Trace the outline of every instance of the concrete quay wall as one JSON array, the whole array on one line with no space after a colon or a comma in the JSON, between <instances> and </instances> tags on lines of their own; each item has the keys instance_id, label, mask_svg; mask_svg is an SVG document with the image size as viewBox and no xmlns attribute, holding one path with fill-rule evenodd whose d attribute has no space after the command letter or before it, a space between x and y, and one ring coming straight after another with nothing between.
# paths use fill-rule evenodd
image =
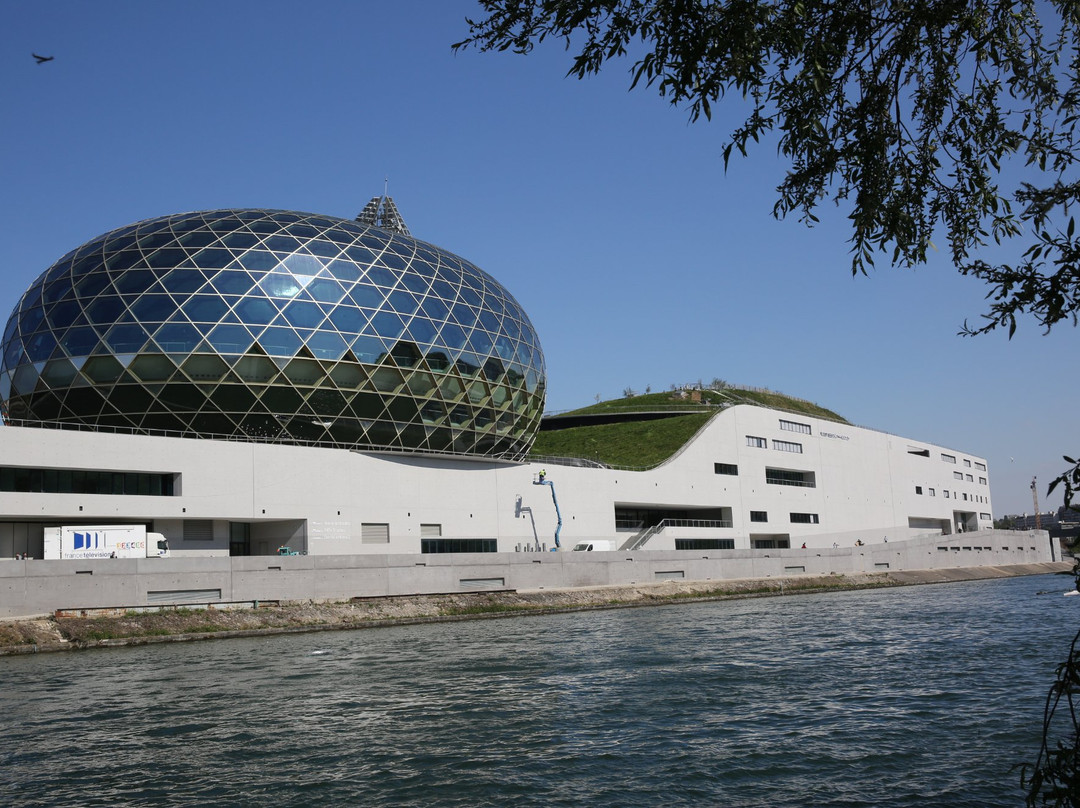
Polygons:
<instances>
[{"instance_id":1,"label":"concrete quay wall","mask_svg":"<svg viewBox=\"0 0 1080 808\"><path fill-rule=\"evenodd\" d=\"M1050 571L1042 565L1061 560L1045 531L984 531L944 536L932 536L867 546L821 549L515 553L214 557L152 559L48 560L0 560L0 619L45 614L55 610L260 601L341 600L352 598L430 594L491 589L535 590L643 584L672 580L699 581L944 570L962 568L1030 566L1032 573Z\"/></svg>"}]
</instances>

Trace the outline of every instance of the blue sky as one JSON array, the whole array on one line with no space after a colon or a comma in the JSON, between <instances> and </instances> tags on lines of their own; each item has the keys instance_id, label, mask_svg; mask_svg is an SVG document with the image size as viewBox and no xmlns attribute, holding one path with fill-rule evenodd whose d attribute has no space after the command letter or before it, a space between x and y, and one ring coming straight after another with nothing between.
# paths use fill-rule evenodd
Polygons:
<instances>
[{"instance_id":1,"label":"blue sky","mask_svg":"<svg viewBox=\"0 0 1080 808\"><path fill-rule=\"evenodd\" d=\"M468 258L500 280L522 303L540 334L548 366L548 411L571 409L633 390L715 379L773 389L827 406L857 424L987 457L996 516L1033 510L1029 482L1038 476L1042 511L1061 504L1059 493L1046 501L1045 485L1065 467L1060 456L1080 452L1074 402L1080 390L1075 364L1076 329L1063 325L1047 336L1027 322L1010 342L1004 333L971 339L955 335L966 317L974 321L985 310L983 285L957 275L944 254L915 272L882 267L868 277L851 277L844 213L827 209L815 229L770 217L782 166L769 145L724 169L720 153L736 108L718 108L711 123L696 123L648 89L628 92L629 76L620 64L585 82L564 77L571 57L554 41L529 55L452 53L449 45L467 36L466 16L481 13L471 0L362 1L190 0L180 3L9 1L0 35L3 81L0 85L0 205L3 320L31 281L66 251L108 230L165 213L236 206L287 208L352 218L389 178L389 189L414 235ZM37 66L31 52L56 56Z\"/></svg>"}]
</instances>

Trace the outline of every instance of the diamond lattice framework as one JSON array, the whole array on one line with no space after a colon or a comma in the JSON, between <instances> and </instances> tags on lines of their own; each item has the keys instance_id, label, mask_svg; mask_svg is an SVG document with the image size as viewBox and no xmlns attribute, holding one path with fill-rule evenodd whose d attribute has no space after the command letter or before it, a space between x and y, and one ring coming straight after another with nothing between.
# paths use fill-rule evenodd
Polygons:
<instances>
[{"instance_id":1,"label":"diamond lattice framework","mask_svg":"<svg viewBox=\"0 0 1080 808\"><path fill-rule=\"evenodd\" d=\"M0 346L0 405L8 421L48 423L345 444L362 448L431 451L520 458L529 449L543 411L545 373L542 349L529 319L512 295L488 274L458 256L414 238L355 221L298 212L246 209L197 212L157 218L112 231L65 255L30 286L9 319Z\"/></svg>"}]
</instances>

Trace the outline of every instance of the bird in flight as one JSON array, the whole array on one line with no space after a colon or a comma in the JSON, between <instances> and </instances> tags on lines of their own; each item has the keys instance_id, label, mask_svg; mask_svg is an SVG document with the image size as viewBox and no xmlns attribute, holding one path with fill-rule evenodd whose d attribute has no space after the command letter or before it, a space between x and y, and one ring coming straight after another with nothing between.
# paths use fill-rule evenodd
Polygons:
<instances>
[{"instance_id":1,"label":"bird in flight","mask_svg":"<svg viewBox=\"0 0 1080 808\"><path fill-rule=\"evenodd\" d=\"M42 56L32 52L32 56L37 60L37 64L41 64L52 60L56 57L52 56Z\"/></svg>"}]
</instances>

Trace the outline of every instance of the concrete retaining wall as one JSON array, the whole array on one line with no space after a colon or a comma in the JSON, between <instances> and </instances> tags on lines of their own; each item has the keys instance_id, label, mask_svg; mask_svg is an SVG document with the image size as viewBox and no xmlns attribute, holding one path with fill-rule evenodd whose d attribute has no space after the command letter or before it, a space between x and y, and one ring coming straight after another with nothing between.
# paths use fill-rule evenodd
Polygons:
<instances>
[{"instance_id":1,"label":"concrete retaining wall","mask_svg":"<svg viewBox=\"0 0 1080 808\"><path fill-rule=\"evenodd\" d=\"M722 580L1042 564L1060 560L1046 532L984 531L947 536L929 537L864 546L829 549L520 553L302 556L280 557L206 557L155 559L105 559L88 561L0 560L0 618L43 614L65 609L267 600L336 600L360 597L440 593L486 589L536 590L646 583L667 580Z\"/></svg>"}]
</instances>

